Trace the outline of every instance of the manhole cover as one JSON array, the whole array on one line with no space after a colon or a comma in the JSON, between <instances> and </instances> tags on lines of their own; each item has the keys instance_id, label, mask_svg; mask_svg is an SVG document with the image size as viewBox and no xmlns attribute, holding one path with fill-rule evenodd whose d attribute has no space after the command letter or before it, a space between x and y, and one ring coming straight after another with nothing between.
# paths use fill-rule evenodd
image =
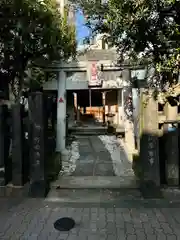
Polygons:
<instances>
[{"instance_id":1,"label":"manhole cover","mask_svg":"<svg viewBox=\"0 0 180 240\"><path fill-rule=\"evenodd\" d=\"M72 218L64 217L65 218L61 218L56 221L55 220L54 227L55 229L59 231L70 231L73 227L74 229L75 223L75 222Z\"/></svg>"}]
</instances>

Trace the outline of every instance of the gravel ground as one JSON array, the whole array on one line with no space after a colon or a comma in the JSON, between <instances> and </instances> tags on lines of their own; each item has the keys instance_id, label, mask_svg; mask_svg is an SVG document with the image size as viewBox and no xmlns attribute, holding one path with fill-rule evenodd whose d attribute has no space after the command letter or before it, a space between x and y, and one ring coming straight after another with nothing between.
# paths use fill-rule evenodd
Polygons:
<instances>
[{"instance_id":1,"label":"gravel ground","mask_svg":"<svg viewBox=\"0 0 180 240\"><path fill-rule=\"evenodd\" d=\"M73 140L71 144L68 149L68 158L67 160L69 161L63 161L62 164L62 170L60 171L60 175L63 176L67 176L74 172L76 168L76 162L79 158L80 157L79 150L79 142L77 140Z\"/></svg>"},{"instance_id":2,"label":"gravel ground","mask_svg":"<svg viewBox=\"0 0 180 240\"><path fill-rule=\"evenodd\" d=\"M134 174L133 170L132 169L132 162L129 160L128 155L128 154L122 145L117 139L116 136L111 136L104 135L100 136L99 137L104 144L106 148L109 152L110 153L113 164L114 171L116 176L133 176Z\"/></svg>"}]
</instances>

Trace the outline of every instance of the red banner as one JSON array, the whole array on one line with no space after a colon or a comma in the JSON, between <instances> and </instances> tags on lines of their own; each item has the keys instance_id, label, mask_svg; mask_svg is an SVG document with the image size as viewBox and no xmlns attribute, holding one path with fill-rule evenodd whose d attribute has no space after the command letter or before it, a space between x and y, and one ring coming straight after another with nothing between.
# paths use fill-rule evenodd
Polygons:
<instances>
[{"instance_id":1,"label":"red banner","mask_svg":"<svg viewBox=\"0 0 180 240\"><path fill-rule=\"evenodd\" d=\"M89 71L89 86L97 86L101 85L101 80L99 78L98 74L98 70L97 63L95 62L93 63L91 63Z\"/></svg>"},{"instance_id":2,"label":"red banner","mask_svg":"<svg viewBox=\"0 0 180 240\"><path fill-rule=\"evenodd\" d=\"M97 68L95 63L93 63L91 67L91 80L96 81L97 79Z\"/></svg>"}]
</instances>

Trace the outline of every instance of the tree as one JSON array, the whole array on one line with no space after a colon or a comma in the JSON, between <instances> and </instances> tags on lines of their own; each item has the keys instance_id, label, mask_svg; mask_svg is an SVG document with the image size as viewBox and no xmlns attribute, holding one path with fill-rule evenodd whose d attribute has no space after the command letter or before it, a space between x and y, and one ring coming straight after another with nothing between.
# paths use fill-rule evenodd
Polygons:
<instances>
[{"instance_id":1,"label":"tree","mask_svg":"<svg viewBox=\"0 0 180 240\"><path fill-rule=\"evenodd\" d=\"M75 55L76 49L75 35L71 28L68 24L66 20L62 18L58 10L58 6L55 0L2 0L0 4L0 63L1 68L0 71L0 81L5 85L10 84L17 97L19 96L24 83L24 73L28 66L29 68L33 62L37 60L42 61L47 60L49 61L65 59ZM18 86L17 92L14 88Z\"/></svg>"},{"instance_id":2,"label":"tree","mask_svg":"<svg viewBox=\"0 0 180 240\"><path fill-rule=\"evenodd\" d=\"M107 40L113 45L117 47L121 61L124 61L125 56L134 61L147 59L154 63L156 67L156 69L164 71L165 68L176 73L179 71L179 62L178 57L180 53L180 1L170 0L113 0L103 1L99 0L95 1L91 0L77 0L78 7L82 8L87 18L87 25L93 29L93 32L107 33Z\"/></svg>"}]
</instances>

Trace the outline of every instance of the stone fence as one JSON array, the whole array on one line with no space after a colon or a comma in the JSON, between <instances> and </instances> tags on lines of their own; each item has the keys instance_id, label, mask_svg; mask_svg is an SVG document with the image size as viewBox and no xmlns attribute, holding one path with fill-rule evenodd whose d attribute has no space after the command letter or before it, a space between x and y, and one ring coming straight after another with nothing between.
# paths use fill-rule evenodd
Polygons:
<instances>
[{"instance_id":1,"label":"stone fence","mask_svg":"<svg viewBox=\"0 0 180 240\"><path fill-rule=\"evenodd\" d=\"M179 107L168 102L164 104L159 103L158 100L153 97L149 97L142 91L140 95L140 104L137 125L138 123L139 135L137 140L137 144L139 153L139 158L142 174L142 181L149 181L153 182L157 186L165 185L172 186L179 186L180 182L179 170L180 166L179 163L180 141L179 126L180 120Z\"/></svg>"},{"instance_id":2,"label":"stone fence","mask_svg":"<svg viewBox=\"0 0 180 240\"><path fill-rule=\"evenodd\" d=\"M13 104L11 109L9 111L6 105L0 105L0 196L10 196L18 191L18 194L25 194L26 196L37 197L41 197L45 196L48 190L47 165L48 158L55 150L55 136L49 138L48 119L47 99L42 92L34 92L29 95L28 101L29 109L26 113L22 104L18 103Z\"/></svg>"}]
</instances>

